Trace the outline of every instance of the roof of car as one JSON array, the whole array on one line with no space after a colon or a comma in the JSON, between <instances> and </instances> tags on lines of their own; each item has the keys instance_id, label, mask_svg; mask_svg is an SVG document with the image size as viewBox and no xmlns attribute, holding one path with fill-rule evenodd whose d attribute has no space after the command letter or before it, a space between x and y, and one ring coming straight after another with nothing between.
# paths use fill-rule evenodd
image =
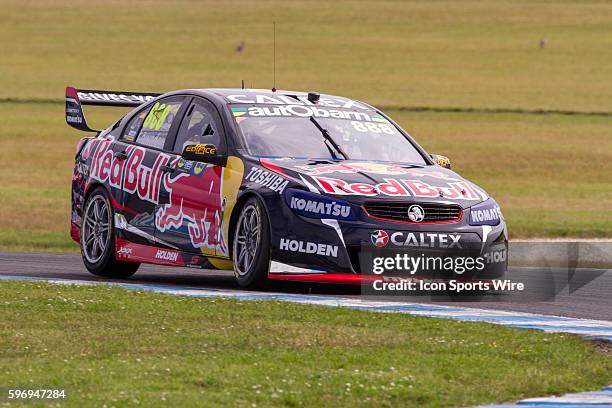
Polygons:
<instances>
[{"instance_id":1,"label":"roof of car","mask_svg":"<svg viewBox=\"0 0 612 408\"><path fill-rule=\"evenodd\" d=\"M308 92L301 91L281 90L264 89L250 88L245 89L239 88L209 88L200 90L204 91L208 91L216 93L223 96L232 95L237 93L244 94L248 94L255 95L253 94L272 95L294 95L307 96ZM327 96L336 97L332 95L325 95Z\"/></svg>"},{"instance_id":2,"label":"roof of car","mask_svg":"<svg viewBox=\"0 0 612 408\"><path fill-rule=\"evenodd\" d=\"M204 89L191 89L190 91L196 93L207 94L211 93L223 98L228 103L263 104L281 104L302 103L308 100L309 94L314 93L319 95L321 105L329 107L350 108L355 107L363 109L376 109L371 106L363 102L340 96L310 92L283 90L259 89L223 88L208 88Z\"/></svg>"}]
</instances>

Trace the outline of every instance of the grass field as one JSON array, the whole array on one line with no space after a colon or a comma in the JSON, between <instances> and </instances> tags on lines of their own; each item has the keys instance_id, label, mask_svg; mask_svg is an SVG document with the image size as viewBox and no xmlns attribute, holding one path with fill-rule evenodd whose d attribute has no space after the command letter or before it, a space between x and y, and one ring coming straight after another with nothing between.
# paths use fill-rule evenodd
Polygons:
<instances>
[{"instance_id":1,"label":"grass field","mask_svg":"<svg viewBox=\"0 0 612 408\"><path fill-rule=\"evenodd\" d=\"M70 179L74 146L80 134L65 125L62 102L64 86L161 91L187 87L238 86L243 78L252 87L272 87L272 21L277 21L277 87L338 93L384 107L429 151L450 156L456 170L482 186L502 204L513 237L612 237L612 115L588 115L583 112L612 112L612 54L607 51L612 43L612 2L495 1L437 2L275 2L58 2L54 3L3 1L0 17L0 107L4 114L0 126L0 228L0 250L76 250L68 237ZM121 114L121 110L87 112L99 128L109 124ZM509 110L570 110L575 115L542 115L490 112ZM423 112L400 110L417 107L443 110ZM234 50L243 39L247 45L240 54ZM452 112L444 108L475 109L471 112Z\"/></svg>"},{"instance_id":2,"label":"grass field","mask_svg":"<svg viewBox=\"0 0 612 408\"><path fill-rule=\"evenodd\" d=\"M84 87L165 91L186 87L238 86L243 78L250 87L272 87L272 22L277 20L277 88L317 90L348 95L380 105L415 106L503 107L610 111L612 104L612 63L610 27L612 20L612 4L599 1L438 1L434 2L358 1L329 2L325 1L140 2L106 1L21 2L3 0L0 33L3 54L0 96L31 98L61 98L63 86L69 83ZM246 43L243 54L234 49L243 39ZM546 49L538 47L541 39L547 39Z\"/></svg>"},{"instance_id":3,"label":"grass field","mask_svg":"<svg viewBox=\"0 0 612 408\"><path fill-rule=\"evenodd\" d=\"M612 360L578 337L504 328L495 325L317 307L265 301L251 302L177 297L98 286L86 287L3 281L0 285L0 385L11 387L32 387L67 388L69 397L65 407L100 406L305 406L469 406L543 395L593 389L606 384L612 371Z\"/></svg>"}]
</instances>

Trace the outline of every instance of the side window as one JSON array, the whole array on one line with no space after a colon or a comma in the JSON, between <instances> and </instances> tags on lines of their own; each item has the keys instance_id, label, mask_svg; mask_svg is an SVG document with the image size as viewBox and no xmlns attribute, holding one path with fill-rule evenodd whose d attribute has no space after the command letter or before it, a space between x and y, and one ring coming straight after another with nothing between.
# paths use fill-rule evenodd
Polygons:
<instances>
[{"instance_id":1,"label":"side window","mask_svg":"<svg viewBox=\"0 0 612 408\"><path fill-rule=\"evenodd\" d=\"M140 130L145 119L151 108L152 107L148 107L134 116L126 126L123 134L122 139L129 142L134 142Z\"/></svg>"},{"instance_id":2,"label":"side window","mask_svg":"<svg viewBox=\"0 0 612 408\"><path fill-rule=\"evenodd\" d=\"M214 107L211 103L204 100L194 99L185 116L181 123L174 146L174 152L180 154L186 145L199 143L206 144L212 144L220 148L222 148L219 120Z\"/></svg>"},{"instance_id":3,"label":"side window","mask_svg":"<svg viewBox=\"0 0 612 408\"><path fill-rule=\"evenodd\" d=\"M127 141L134 141L139 144L158 149L163 149L167 137L169 133L174 120L177 115L184 97L171 97L156 102L148 108L140 112L130 120L123 135L123 139Z\"/></svg>"},{"instance_id":4,"label":"side window","mask_svg":"<svg viewBox=\"0 0 612 408\"><path fill-rule=\"evenodd\" d=\"M163 149L167 137L171 128L173 122L181 106L182 98L171 98L155 102L145 117L140 131L135 142L142 145L152 147L158 149Z\"/></svg>"}]
</instances>

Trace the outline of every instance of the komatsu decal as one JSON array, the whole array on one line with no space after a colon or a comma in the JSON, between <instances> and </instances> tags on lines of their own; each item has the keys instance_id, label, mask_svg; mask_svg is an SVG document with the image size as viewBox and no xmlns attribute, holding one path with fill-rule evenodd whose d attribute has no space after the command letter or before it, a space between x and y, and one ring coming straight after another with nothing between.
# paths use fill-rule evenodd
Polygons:
<instances>
[{"instance_id":1,"label":"komatsu decal","mask_svg":"<svg viewBox=\"0 0 612 408\"><path fill-rule=\"evenodd\" d=\"M354 213L349 203L342 200L334 199L317 194L314 194L299 190L293 189L288 189L286 195L286 201L290 208L295 212L306 217L324 219L334 219L349 220L354 219Z\"/></svg>"},{"instance_id":2,"label":"komatsu decal","mask_svg":"<svg viewBox=\"0 0 612 408\"><path fill-rule=\"evenodd\" d=\"M499 207L487 209L477 210L471 210L470 215L471 215L471 219L470 223L486 222L491 221L499 221L501 213Z\"/></svg>"},{"instance_id":3,"label":"komatsu decal","mask_svg":"<svg viewBox=\"0 0 612 408\"><path fill-rule=\"evenodd\" d=\"M487 225L494 226L499 224L502 218L501 210L498 204L494 200L490 199L471 208L470 211L469 224L475 226L480 226Z\"/></svg>"}]
</instances>

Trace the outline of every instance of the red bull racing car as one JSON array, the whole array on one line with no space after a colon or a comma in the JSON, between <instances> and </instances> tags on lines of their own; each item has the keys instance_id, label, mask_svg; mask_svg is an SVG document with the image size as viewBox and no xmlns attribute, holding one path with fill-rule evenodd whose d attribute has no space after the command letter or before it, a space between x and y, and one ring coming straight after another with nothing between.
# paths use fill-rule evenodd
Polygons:
<instances>
[{"instance_id":1,"label":"red bull racing car","mask_svg":"<svg viewBox=\"0 0 612 408\"><path fill-rule=\"evenodd\" d=\"M372 272L361 258L364 252L379 249L417 249L423 251L448 251L475 247L480 254L496 252L495 261L504 269L508 234L499 206L485 191L452 171L447 158L427 154L412 137L385 114L362 102L336 96L314 93L237 89L191 89L160 94L66 89L66 121L77 129L96 133L78 141L72 184L71 237L80 244L84 265L93 274L121 279L133 275L142 263L187 267L233 269L238 283L249 288L260 285L270 279L360 284ZM102 132L91 129L84 118L83 105L129 106L135 109Z\"/></svg>"}]
</instances>

